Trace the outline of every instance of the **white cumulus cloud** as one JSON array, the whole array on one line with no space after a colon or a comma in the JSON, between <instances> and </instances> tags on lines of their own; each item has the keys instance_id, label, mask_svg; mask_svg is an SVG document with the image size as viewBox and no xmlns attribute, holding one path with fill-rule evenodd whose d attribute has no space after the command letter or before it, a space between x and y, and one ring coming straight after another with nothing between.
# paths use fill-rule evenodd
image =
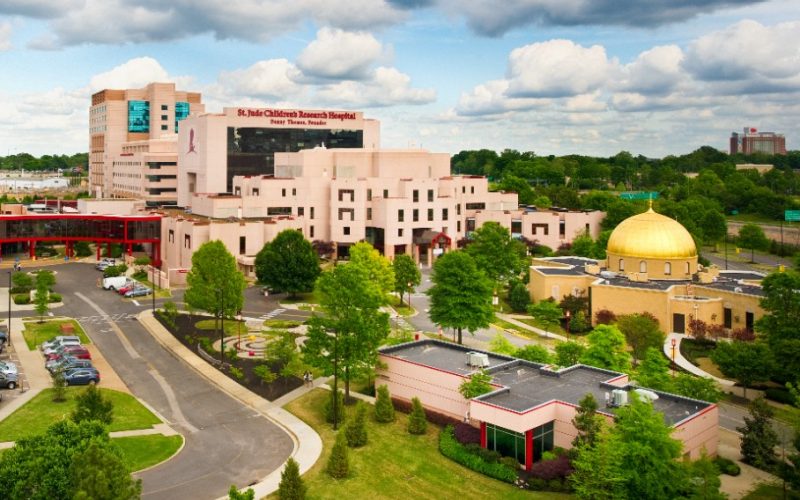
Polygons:
<instances>
[{"instance_id":1,"label":"white cumulus cloud","mask_svg":"<svg viewBox=\"0 0 800 500\"><path fill-rule=\"evenodd\" d=\"M326 27L319 30L316 38L302 51L297 60L297 65L306 76L333 79L350 79L359 80L367 77L371 66L381 57L383 50L382 44L371 34L366 32L350 32Z\"/></svg>"},{"instance_id":2,"label":"white cumulus cloud","mask_svg":"<svg viewBox=\"0 0 800 500\"><path fill-rule=\"evenodd\" d=\"M0 23L0 52L10 50L12 47L11 39L12 31L12 25L8 22Z\"/></svg>"}]
</instances>

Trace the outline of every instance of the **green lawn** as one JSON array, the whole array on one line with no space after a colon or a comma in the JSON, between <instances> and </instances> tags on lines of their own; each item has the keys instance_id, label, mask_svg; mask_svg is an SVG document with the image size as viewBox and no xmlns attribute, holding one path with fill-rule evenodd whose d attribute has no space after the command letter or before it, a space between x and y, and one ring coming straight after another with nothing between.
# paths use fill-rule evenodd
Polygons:
<instances>
[{"instance_id":1,"label":"green lawn","mask_svg":"<svg viewBox=\"0 0 800 500\"><path fill-rule=\"evenodd\" d=\"M543 337L536 333L496 317L492 322L492 325L503 330L510 330L516 332L520 335L533 340L540 344L554 346L556 342L556 339L547 337ZM518 321L538 328L542 328L535 318L522 319L514 318ZM555 333L566 335L560 327L550 328Z\"/></svg>"},{"instance_id":2,"label":"green lawn","mask_svg":"<svg viewBox=\"0 0 800 500\"><path fill-rule=\"evenodd\" d=\"M52 403L52 389L45 389L30 401L18 409L2 422L0 426L0 442L15 441L21 438L44 432L51 424L63 418L67 418L76 406L75 397L85 388L73 387L67 387L67 401L60 403ZM114 419L108 431L117 431L149 428L161 421L132 396L128 394L108 389L100 389L105 397L109 398L114 406Z\"/></svg>"},{"instance_id":3,"label":"green lawn","mask_svg":"<svg viewBox=\"0 0 800 500\"><path fill-rule=\"evenodd\" d=\"M390 299L392 308L401 316L407 317L412 315L415 313L415 309L413 307L413 299L411 300L412 304L412 308L408 306L408 295L404 293L404 299L402 300L398 297L392 296Z\"/></svg>"},{"instance_id":4,"label":"green lawn","mask_svg":"<svg viewBox=\"0 0 800 500\"><path fill-rule=\"evenodd\" d=\"M241 333L246 334L248 331L245 323L230 319L226 319L224 322L224 328L226 336L234 336L239 334L241 329ZM195 323L195 327L199 330L217 330L218 321L214 319L208 319L204 320L201 320Z\"/></svg>"},{"instance_id":5,"label":"green lawn","mask_svg":"<svg viewBox=\"0 0 800 500\"><path fill-rule=\"evenodd\" d=\"M263 326L265 327L277 329L288 329L297 327L303 324L303 321L288 320L272 319L268 319L263 322Z\"/></svg>"},{"instance_id":6,"label":"green lawn","mask_svg":"<svg viewBox=\"0 0 800 500\"><path fill-rule=\"evenodd\" d=\"M308 293L298 293L294 298L290 298L288 294L280 300L280 304L295 304L299 303L312 304L319 304L319 301L315 291Z\"/></svg>"},{"instance_id":7,"label":"green lawn","mask_svg":"<svg viewBox=\"0 0 800 500\"><path fill-rule=\"evenodd\" d=\"M140 283L156 291L155 292L156 298L171 298L172 296L170 289L165 288L161 288L151 282L147 279L135 280Z\"/></svg>"},{"instance_id":8,"label":"green lawn","mask_svg":"<svg viewBox=\"0 0 800 500\"><path fill-rule=\"evenodd\" d=\"M407 416L398 412L396 422L391 424L378 424L368 420L369 443L363 448L349 450L351 475L345 480L333 480L324 471L334 438L330 425L323 423L321 408L329 392L318 389L289 404L285 408L303 420L316 430L323 439L324 447L322 455L315 465L303 476L310 498L323 499L358 498L383 499L412 498L416 500L427 499L438 500L455 494L460 500L479 499L547 499L572 498L568 495L525 491L469 470L441 455L438 450L439 427L430 425L427 434L422 436L411 436L406 432ZM278 498L276 492L267 498ZM353 407L348 407L348 412L352 412Z\"/></svg>"},{"instance_id":9,"label":"green lawn","mask_svg":"<svg viewBox=\"0 0 800 500\"><path fill-rule=\"evenodd\" d=\"M64 335L60 329L60 325L66 323L72 323L74 330L74 334L79 336L82 343L87 344L91 343L83 330L75 320L69 319L58 319L54 320L48 320L42 323L34 320L24 322L25 328L23 334L27 345L30 350L34 350L42 343L60 335Z\"/></svg>"},{"instance_id":10,"label":"green lawn","mask_svg":"<svg viewBox=\"0 0 800 500\"><path fill-rule=\"evenodd\" d=\"M141 436L113 438L113 442L118 445L122 452L125 463L128 465L129 470L133 472L141 470L159 463L174 455L181 448L183 441L183 437L179 435L171 436L165 436L158 434Z\"/></svg>"},{"instance_id":11,"label":"green lawn","mask_svg":"<svg viewBox=\"0 0 800 500\"><path fill-rule=\"evenodd\" d=\"M787 491L787 496L783 496L783 487L779 484L760 483L754 490L742 498L742 500L783 500L781 499L795 500L800 499L800 495L797 492Z\"/></svg>"}]
</instances>

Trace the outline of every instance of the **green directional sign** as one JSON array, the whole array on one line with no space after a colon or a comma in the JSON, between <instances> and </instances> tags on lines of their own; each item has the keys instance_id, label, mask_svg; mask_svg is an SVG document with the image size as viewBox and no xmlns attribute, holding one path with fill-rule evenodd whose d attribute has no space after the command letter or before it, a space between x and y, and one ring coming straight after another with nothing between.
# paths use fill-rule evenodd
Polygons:
<instances>
[{"instance_id":1,"label":"green directional sign","mask_svg":"<svg viewBox=\"0 0 800 500\"><path fill-rule=\"evenodd\" d=\"M631 200L656 200L659 196L659 192L624 192L620 194L620 199Z\"/></svg>"},{"instance_id":2,"label":"green directional sign","mask_svg":"<svg viewBox=\"0 0 800 500\"><path fill-rule=\"evenodd\" d=\"M785 221L800 221L800 210L786 210L785 213Z\"/></svg>"}]
</instances>

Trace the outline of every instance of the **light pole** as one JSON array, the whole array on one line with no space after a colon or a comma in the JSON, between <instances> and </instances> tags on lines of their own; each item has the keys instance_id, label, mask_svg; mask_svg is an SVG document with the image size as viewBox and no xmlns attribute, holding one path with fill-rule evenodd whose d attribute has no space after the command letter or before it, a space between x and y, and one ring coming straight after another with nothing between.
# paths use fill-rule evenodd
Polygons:
<instances>
[{"instance_id":1,"label":"light pole","mask_svg":"<svg viewBox=\"0 0 800 500\"><path fill-rule=\"evenodd\" d=\"M409 293L408 302L408 306L410 310L412 306L411 303L411 298L412 286L412 282L410 281L407 283L408 287L408 295Z\"/></svg>"},{"instance_id":2,"label":"light pole","mask_svg":"<svg viewBox=\"0 0 800 500\"><path fill-rule=\"evenodd\" d=\"M222 369L224 362L224 294L222 288L216 288L219 295L220 311L220 368Z\"/></svg>"},{"instance_id":3,"label":"light pole","mask_svg":"<svg viewBox=\"0 0 800 500\"><path fill-rule=\"evenodd\" d=\"M570 330L570 326L571 312L568 308L565 313L566 325L567 340L569 341Z\"/></svg>"},{"instance_id":4,"label":"light pole","mask_svg":"<svg viewBox=\"0 0 800 500\"><path fill-rule=\"evenodd\" d=\"M8 313L7 336L7 340L9 348L10 348L12 344L11 335L11 300L12 278L12 271L8 271L8 283L9 287L8 292Z\"/></svg>"},{"instance_id":5,"label":"light pole","mask_svg":"<svg viewBox=\"0 0 800 500\"><path fill-rule=\"evenodd\" d=\"M675 375L675 357L676 343L676 339L672 337L671 342L672 366L671 365L672 370L672 376L674 379Z\"/></svg>"},{"instance_id":6,"label":"light pole","mask_svg":"<svg viewBox=\"0 0 800 500\"><path fill-rule=\"evenodd\" d=\"M338 369L337 371L338 363L338 336L336 330L333 331L334 347L333 372L334 372L333 397L333 427L334 431L337 430L338 422Z\"/></svg>"}]
</instances>

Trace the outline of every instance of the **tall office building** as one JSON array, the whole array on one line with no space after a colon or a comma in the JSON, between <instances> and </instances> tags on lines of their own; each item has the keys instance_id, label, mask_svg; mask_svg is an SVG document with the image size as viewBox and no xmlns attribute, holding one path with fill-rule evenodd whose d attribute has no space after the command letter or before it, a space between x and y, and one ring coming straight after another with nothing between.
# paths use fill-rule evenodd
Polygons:
<instances>
[{"instance_id":1,"label":"tall office building","mask_svg":"<svg viewBox=\"0 0 800 500\"><path fill-rule=\"evenodd\" d=\"M745 154L762 153L767 154L786 154L785 138L783 134L777 134L773 132L760 132L755 128L744 127L742 134L733 132L730 139L730 154L742 153Z\"/></svg>"},{"instance_id":2,"label":"tall office building","mask_svg":"<svg viewBox=\"0 0 800 500\"><path fill-rule=\"evenodd\" d=\"M179 123L190 115L205 112L200 93L175 90L175 83L152 83L143 88L119 90L106 89L93 94L89 115L90 127L89 171L92 194L98 197L137 198L145 200L148 205L174 204L177 200L177 134Z\"/></svg>"}]
</instances>

